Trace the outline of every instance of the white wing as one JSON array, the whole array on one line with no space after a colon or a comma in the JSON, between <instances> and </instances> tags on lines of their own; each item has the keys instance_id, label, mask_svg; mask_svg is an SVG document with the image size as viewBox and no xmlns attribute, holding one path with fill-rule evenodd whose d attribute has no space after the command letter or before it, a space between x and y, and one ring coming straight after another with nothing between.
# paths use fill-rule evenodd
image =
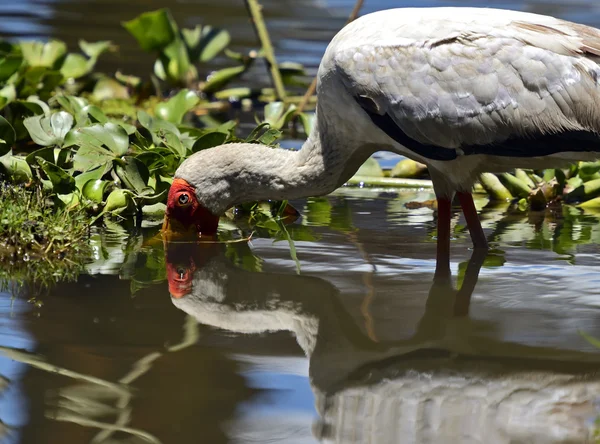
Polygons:
<instances>
[{"instance_id":1,"label":"white wing","mask_svg":"<svg viewBox=\"0 0 600 444\"><path fill-rule=\"evenodd\" d=\"M437 147L458 148L496 144L510 139L546 137L542 144L550 143L548 136L560 133L561 148L547 149L544 154L567 150L564 141L575 138L581 151L600 151L600 140L596 135L600 130L600 30L543 16L505 11L458 8L383 11L347 27L334 40L328 52L328 66L340 75L347 89L371 116L383 116L395 125L403 135L418 143ZM534 145L516 144L517 155L540 155Z\"/></svg>"}]
</instances>

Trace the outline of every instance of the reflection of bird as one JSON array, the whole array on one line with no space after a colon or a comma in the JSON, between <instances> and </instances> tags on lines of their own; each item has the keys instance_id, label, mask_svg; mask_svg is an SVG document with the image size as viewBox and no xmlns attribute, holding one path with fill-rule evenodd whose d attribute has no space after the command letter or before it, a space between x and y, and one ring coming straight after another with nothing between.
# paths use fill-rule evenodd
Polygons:
<instances>
[{"instance_id":1,"label":"reflection of bird","mask_svg":"<svg viewBox=\"0 0 600 444\"><path fill-rule=\"evenodd\" d=\"M480 172L517 167L544 167L578 159L594 158L600 150L600 66L600 33L597 29L544 16L519 12L470 8L422 8L386 10L367 15L346 26L331 42L320 65L319 74L317 119L311 135L300 151L274 150L266 146L243 144L224 145L197 153L184 162L177 171L168 199L167 226L191 226L205 234L215 233L219 215L232 205L255 200L288 199L328 193L343 184L371 154L378 150L394 151L428 164L438 200L438 248L443 260L449 255L450 203L454 195L458 196L476 248L487 246L470 193L473 184Z\"/></svg>"},{"instance_id":2,"label":"reflection of bird","mask_svg":"<svg viewBox=\"0 0 600 444\"><path fill-rule=\"evenodd\" d=\"M338 297L338 290L327 281L313 277L271 273L253 273L234 267L225 256L219 245L197 248L190 244L168 244L166 250L173 304L204 324L243 334L282 331L291 331L310 360L310 376L321 420L317 432L322 439L337 442L460 442L487 443L530 442L574 443L585 442L589 433L587 421L597 412L594 404L600 385L598 378L580 379L584 372L597 368L597 358L589 354L526 346L489 338L474 331L467 315L470 296L476 283L482 259L476 252L467 268L461 289L456 294L446 279L436 280L431 289L425 313L414 336L410 339L373 341L365 334L349 313L357 309Z\"/></svg>"}]
</instances>

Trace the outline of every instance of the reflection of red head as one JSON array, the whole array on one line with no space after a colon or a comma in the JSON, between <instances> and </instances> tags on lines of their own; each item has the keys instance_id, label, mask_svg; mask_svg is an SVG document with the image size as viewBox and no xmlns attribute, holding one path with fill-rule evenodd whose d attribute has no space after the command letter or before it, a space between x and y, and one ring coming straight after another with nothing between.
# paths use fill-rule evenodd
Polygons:
<instances>
[{"instance_id":1,"label":"reflection of red head","mask_svg":"<svg viewBox=\"0 0 600 444\"><path fill-rule=\"evenodd\" d=\"M166 265L167 278L169 287L169 291L172 297L176 299L179 299L192 292L193 286L193 276L196 269L195 263L191 259L189 266L167 262Z\"/></svg>"},{"instance_id":2,"label":"reflection of red head","mask_svg":"<svg viewBox=\"0 0 600 444\"><path fill-rule=\"evenodd\" d=\"M194 188L186 181L182 179L174 179L168 194L166 214L163 226L163 231L174 232L188 232L195 230L196 235L201 234L211 236L216 234L219 220L219 217L214 215L207 209L199 204Z\"/></svg>"}]
</instances>

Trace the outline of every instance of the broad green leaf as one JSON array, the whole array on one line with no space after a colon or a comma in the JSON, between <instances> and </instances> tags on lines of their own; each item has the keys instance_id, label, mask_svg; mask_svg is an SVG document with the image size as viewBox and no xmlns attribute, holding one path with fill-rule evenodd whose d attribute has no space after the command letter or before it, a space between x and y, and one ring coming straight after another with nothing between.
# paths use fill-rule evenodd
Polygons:
<instances>
[{"instance_id":1,"label":"broad green leaf","mask_svg":"<svg viewBox=\"0 0 600 444\"><path fill-rule=\"evenodd\" d=\"M188 53L184 43L181 39L177 38L165 48L160 58L164 66L166 66L166 73L168 78L176 82L183 83L187 81L192 67L190 62Z\"/></svg>"},{"instance_id":2,"label":"broad green leaf","mask_svg":"<svg viewBox=\"0 0 600 444\"><path fill-rule=\"evenodd\" d=\"M151 204L147 204L142 207L142 212L145 217L152 218L162 218L166 211L166 205L161 202Z\"/></svg>"},{"instance_id":3,"label":"broad green leaf","mask_svg":"<svg viewBox=\"0 0 600 444\"><path fill-rule=\"evenodd\" d=\"M0 158L0 162L4 167L8 175L11 179L11 181L19 183L28 182L32 179L33 175L31 170L24 157L19 156L15 156L10 153Z\"/></svg>"},{"instance_id":4,"label":"broad green leaf","mask_svg":"<svg viewBox=\"0 0 600 444\"><path fill-rule=\"evenodd\" d=\"M132 210L134 208L134 204L132 196L130 191L121 189L116 189L111 192L107 198L103 213L121 214L128 210Z\"/></svg>"},{"instance_id":5,"label":"broad green leaf","mask_svg":"<svg viewBox=\"0 0 600 444\"><path fill-rule=\"evenodd\" d=\"M227 140L228 134L221 132L215 131L204 135L197 140L194 144L192 148L192 152L197 152L205 149L210 148L221 145Z\"/></svg>"},{"instance_id":6,"label":"broad green leaf","mask_svg":"<svg viewBox=\"0 0 600 444\"><path fill-rule=\"evenodd\" d=\"M108 50L112 48L112 42L108 41L88 42L83 39L79 40L79 45L81 49L89 58L94 59L98 58L100 55Z\"/></svg>"},{"instance_id":7,"label":"broad green leaf","mask_svg":"<svg viewBox=\"0 0 600 444\"><path fill-rule=\"evenodd\" d=\"M180 124L182 121L186 113L193 109L200 99L196 93L187 89L183 89L167 101L166 102L158 103L155 108L155 114L159 117L176 124Z\"/></svg>"},{"instance_id":8,"label":"broad green leaf","mask_svg":"<svg viewBox=\"0 0 600 444\"><path fill-rule=\"evenodd\" d=\"M191 29L181 29L181 35L188 50L189 56L191 61L195 62L199 59L200 49L200 43L202 35L202 28L199 24L195 28Z\"/></svg>"},{"instance_id":9,"label":"broad green leaf","mask_svg":"<svg viewBox=\"0 0 600 444\"><path fill-rule=\"evenodd\" d=\"M166 201L168 194L168 189L165 189L160 192L143 195L138 197L142 205L151 205Z\"/></svg>"},{"instance_id":10,"label":"broad green leaf","mask_svg":"<svg viewBox=\"0 0 600 444\"><path fill-rule=\"evenodd\" d=\"M16 99L17 93L15 88L13 84L9 84L0 89L0 109L12 102Z\"/></svg>"},{"instance_id":11,"label":"broad green leaf","mask_svg":"<svg viewBox=\"0 0 600 444\"><path fill-rule=\"evenodd\" d=\"M301 113L299 116L302 125L305 133L308 137L310 135L314 126L315 120L315 114L313 113L309 114L305 113Z\"/></svg>"},{"instance_id":12,"label":"broad green leaf","mask_svg":"<svg viewBox=\"0 0 600 444\"><path fill-rule=\"evenodd\" d=\"M19 54L7 54L0 58L0 81L4 82L8 80L11 76L17 72L23 61L23 57Z\"/></svg>"},{"instance_id":13,"label":"broad green leaf","mask_svg":"<svg viewBox=\"0 0 600 444\"><path fill-rule=\"evenodd\" d=\"M37 157L37 161L52 183L54 192L61 194L68 194L74 191L76 187L74 178L68 173L56 165L45 160L41 157Z\"/></svg>"},{"instance_id":14,"label":"broad green leaf","mask_svg":"<svg viewBox=\"0 0 600 444\"><path fill-rule=\"evenodd\" d=\"M228 46L231 40L229 32L222 29L213 28L209 26L204 26L202 29L202 34L199 51L199 61L204 62L210 61Z\"/></svg>"},{"instance_id":15,"label":"broad green leaf","mask_svg":"<svg viewBox=\"0 0 600 444\"><path fill-rule=\"evenodd\" d=\"M290 121L294 114L296 110L296 105L291 105L286 108L284 102L273 102L265 106L264 113L264 121L270 124L271 127L275 129L281 129Z\"/></svg>"},{"instance_id":16,"label":"broad green leaf","mask_svg":"<svg viewBox=\"0 0 600 444\"><path fill-rule=\"evenodd\" d=\"M87 101L83 98L75 96L69 95L61 94L54 96L56 100L64 110L74 116L77 116L81 111L87 104Z\"/></svg>"},{"instance_id":17,"label":"broad green leaf","mask_svg":"<svg viewBox=\"0 0 600 444\"><path fill-rule=\"evenodd\" d=\"M148 180L150 175L148 170L144 163L133 157L124 157L124 164L118 164L115 166L115 170L118 176L127 188L138 193L142 193L147 188Z\"/></svg>"},{"instance_id":18,"label":"broad green leaf","mask_svg":"<svg viewBox=\"0 0 600 444\"><path fill-rule=\"evenodd\" d=\"M66 54L67 50L66 44L60 41L52 40L46 43L38 41L21 42L20 45L23 57L29 66L34 67L44 67L53 68L59 59Z\"/></svg>"},{"instance_id":19,"label":"broad green leaf","mask_svg":"<svg viewBox=\"0 0 600 444\"><path fill-rule=\"evenodd\" d=\"M0 156L4 156L11 150L12 146L15 142L16 138L16 134L14 129L12 126L4 117L0 116Z\"/></svg>"},{"instance_id":20,"label":"broad green leaf","mask_svg":"<svg viewBox=\"0 0 600 444\"><path fill-rule=\"evenodd\" d=\"M186 155L187 150L181 141L181 134L177 127L172 123L158 117L154 118L142 111L138 111L138 120L142 126L148 130L152 134L153 143L157 146L164 144L174 152L181 157Z\"/></svg>"},{"instance_id":21,"label":"broad green leaf","mask_svg":"<svg viewBox=\"0 0 600 444\"><path fill-rule=\"evenodd\" d=\"M45 67L35 67L27 69L22 78L24 82L19 83L20 87L19 96L37 95L44 100L48 100L54 92L57 87L64 81L63 75L58 71Z\"/></svg>"},{"instance_id":22,"label":"broad green leaf","mask_svg":"<svg viewBox=\"0 0 600 444\"><path fill-rule=\"evenodd\" d=\"M83 145L78 150L73 159L73 167L75 171L87 172L88 171L103 166L108 163L112 163L114 156L111 152L103 148L91 145Z\"/></svg>"},{"instance_id":23,"label":"broad green leaf","mask_svg":"<svg viewBox=\"0 0 600 444\"><path fill-rule=\"evenodd\" d=\"M115 74L115 78L121 83L127 85L131 87L136 88L142 83L142 79L139 77L131 75L127 75L120 73L122 72L117 71Z\"/></svg>"},{"instance_id":24,"label":"broad green leaf","mask_svg":"<svg viewBox=\"0 0 600 444\"><path fill-rule=\"evenodd\" d=\"M129 137L125 130L120 126L110 122L103 125L98 124L88 127L76 129L70 133L66 145L70 146L74 144L84 145L89 145L98 148L104 146L110 150L116 156L121 156L127 153L129 146Z\"/></svg>"},{"instance_id":25,"label":"broad green leaf","mask_svg":"<svg viewBox=\"0 0 600 444\"><path fill-rule=\"evenodd\" d=\"M164 141L165 145L181 157L185 157L187 153L187 149L181 142L180 136L170 132L164 133Z\"/></svg>"},{"instance_id":26,"label":"broad green leaf","mask_svg":"<svg viewBox=\"0 0 600 444\"><path fill-rule=\"evenodd\" d=\"M67 79L76 79L82 77L90 72L93 67L92 63L82 55L70 53L66 58L60 69L61 74Z\"/></svg>"},{"instance_id":27,"label":"broad green leaf","mask_svg":"<svg viewBox=\"0 0 600 444\"><path fill-rule=\"evenodd\" d=\"M45 117L50 117L51 113L50 108L46 102L40 100L38 96L32 95L27 98L25 102L22 102L24 106L25 106L36 114L43 113ZM35 111L39 108L42 111Z\"/></svg>"},{"instance_id":28,"label":"broad green leaf","mask_svg":"<svg viewBox=\"0 0 600 444\"><path fill-rule=\"evenodd\" d=\"M56 194L56 196L61 203L67 208L74 208L80 203L78 194L76 193L69 193L67 194Z\"/></svg>"},{"instance_id":29,"label":"broad green leaf","mask_svg":"<svg viewBox=\"0 0 600 444\"><path fill-rule=\"evenodd\" d=\"M94 105L87 105L81 109L80 114L81 115L85 116L85 119L87 119L89 115L91 122L97 123L104 124L108 122L108 118L101 109Z\"/></svg>"},{"instance_id":30,"label":"broad green leaf","mask_svg":"<svg viewBox=\"0 0 600 444\"><path fill-rule=\"evenodd\" d=\"M143 51L159 51L172 42L175 38L175 31L172 26L170 14L166 8L154 11L144 13L129 21L122 23L129 33L135 37Z\"/></svg>"},{"instance_id":31,"label":"broad green leaf","mask_svg":"<svg viewBox=\"0 0 600 444\"><path fill-rule=\"evenodd\" d=\"M60 111L48 117L40 115L26 118L23 122L29 133L33 141L37 144L42 146L61 145L73 124L73 116L65 111Z\"/></svg>"},{"instance_id":32,"label":"broad green leaf","mask_svg":"<svg viewBox=\"0 0 600 444\"><path fill-rule=\"evenodd\" d=\"M277 129L273 129L271 128L266 131L262 134L258 140L259 143L269 146L273 144L281 137L283 133Z\"/></svg>"},{"instance_id":33,"label":"broad green leaf","mask_svg":"<svg viewBox=\"0 0 600 444\"><path fill-rule=\"evenodd\" d=\"M201 88L204 93L210 94L215 92L245 72L248 68L244 65L236 66L222 69L215 72L211 74Z\"/></svg>"},{"instance_id":34,"label":"broad green leaf","mask_svg":"<svg viewBox=\"0 0 600 444\"><path fill-rule=\"evenodd\" d=\"M127 87L115 80L107 77L102 77L96 84L92 93L93 99L99 102L106 100L113 99L129 99L130 97Z\"/></svg>"},{"instance_id":35,"label":"broad green leaf","mask_svg":"<svg viewBox=\"0 0 600 444\"><path fill-rule=\"evenodd\" d=\"M47 161L53 163L55 162L54 155L54 147L44 147L46 148L41 148L32 152L24 158L31 167L38 165L38 158L42 158L42 159Z\"/></svg>"},{"instance_id":36,"label":"broad green leaf","mask_svg":"<svg viewBox=\"0 0 600 444\"><path fill-rule=\"evenodd\" d=\"M97 179L93 179L87 181L83 186L81 191L83 196L90 200L95 202L100 203L104 201L104 196L107 189L111 184L111 182L106 180Z\"/></svg>"},{"instance_id":37,"label":"broad green leaf","mask_svg":"<svg viewBox=\"0 0 600 444\"><path fill-rule=\"evenodd\" d=\"M100 180L109 169L108 166L112 167L112 164L108 163L100 167L80 174L75 177L76 186L80 190L82 190L84 186L88 181Z\"/></svg>"}]
</instances>

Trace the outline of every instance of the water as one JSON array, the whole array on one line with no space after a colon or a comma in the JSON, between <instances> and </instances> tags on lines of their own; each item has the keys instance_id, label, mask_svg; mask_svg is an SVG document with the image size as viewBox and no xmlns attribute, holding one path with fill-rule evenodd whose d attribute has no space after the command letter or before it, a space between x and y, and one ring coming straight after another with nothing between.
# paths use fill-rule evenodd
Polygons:
<instances>
[{"instance_id":1,"label":"water","mask_svg":"<svg viewBox=\"0 0 600 444\"><path fill-rule=\"evenodd\" d=\"M344 188L325 198L294 202L304 216L287 228L295 242L301 274L285 240L275 240L263 229L249 242L164 246L155 239L156 228L133 234L117 227L94 235L95 257L77 283L59 284L44 295L0 296L0 443L136 443L257 442L424 443L590 443L598 408L600 353L583 335L600 338L599 216L568 207L525 215L507 207L490 207L482 196L476 201L493 248L486 257L473 256L462 218L456 213L452 249L452 282L435 281L435 224L431 208L408 209L406 203L431 199L429 192ZM145 74L150 60L140 56L119 26L119 22L165 2L56 2L39 0L0 5L1 12L12 19L0 23L1 33L15 37L55 36L73 43L80 37L90 40L109 38L121 43L121 55L105 60L105 67ZM342 24L352 5L351 1L277 1L264 2L280 58L305 62L313 73L328 40ZM236 49L247 49L256 44L240 1L184 2L170 5L176 18L187 26L204 21L232 29ZM600 26L600 9L594 2L497 2L485 4L552 14ZM384 8L389 2L367 0L366 11ZM460 2L404 2L405 5L448 5ZM267 82L261 72L255 70L257 81Z\"/></svg>"}]
</instances>

